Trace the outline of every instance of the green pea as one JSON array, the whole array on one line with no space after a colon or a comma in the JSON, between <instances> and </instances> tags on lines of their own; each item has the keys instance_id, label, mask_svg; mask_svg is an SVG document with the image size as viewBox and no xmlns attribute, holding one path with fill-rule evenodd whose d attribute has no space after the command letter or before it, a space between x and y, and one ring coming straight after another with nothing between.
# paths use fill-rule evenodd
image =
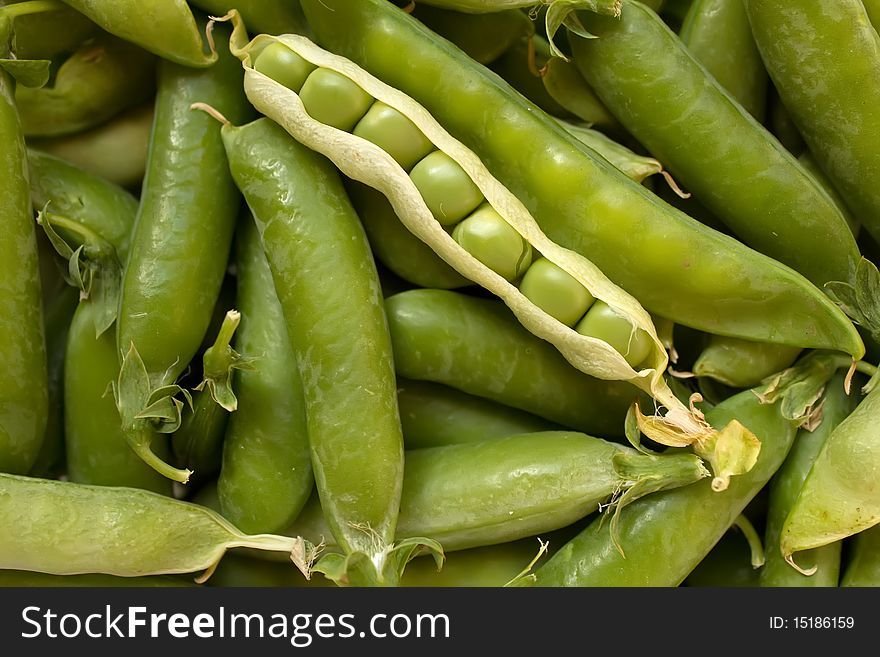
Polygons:
<instances>
[{"instance_id":1,"label":"green pea","mask_svg":"<svg viewBox=\"0 0 880 657\"><path fill-rule=\"evenodd\" d=\"M409 171L420 160L432 151L434 147L430 141L414 123L399 111L377 100L355 127L352 133L379 146L393 157L404 170Z\"/></svg>"},{"instance_id":2,"label":"green pea","mask_svg":"<svg viewBox=\"0 0 880 657\"><path fill-rule=\"evenodd\" d=\"M410 177L437 221L445 226L454 225L478 207L483 200L481 192L463 169L447 155L440 151L434 151L417 163L410 173Z\"/></svg>"},{"instance_id":3,"label":"green pea","mask_svg":"<svg viewBox=\"0 0 880 657\"><path fill-rule=\"evenodd\" d=\"M308 114L317 121L345 131L349 132L366 113L374 99L354 82L338 72L323 68L317 68L306 79L299 93L301 99Z\"/></svg>"},{"instance_id":4,"label":"green pea","mask_svg":"<svg viewBox=\"0 0 880 657\"><path fill-rule=\"evenodd\" d=\"M315 70L316 66L307 61L282 43L276 41L264 48L257 57L254 63L255 70L269 77L295 92L299 92L310 74Z\"/></svg>"},{"instance_id":5,"label":"green pea","mask_svg":"<svg viewBox=\"0 0 880 657\"><path fill-rule=\"evenodd\" d=\"M509 224L488 204L484 204L456 226L452 234L453 239L478 260L509 281L517 279L528 269L532 259L532 248L513 227Z\"/></svg>"},{"instance_id":6,"label":"green pea","mask_svg":"<svg viewBox=\"0 0 880 657\"><path fill-rule=\"evenodd\" d=\"M651 347L651 339L643 329L637 329L634 333L632 324L625 318L618 314L609 306L605 302L597 300L590 308L584 317L576 326L576 331L583 335L604 340L620 353L633 368L640 363L649 355Z\"/></svg>"},{"instance_id":7,"label":"green pea","mask_svg":"<svg viewBox=\"0 0 880 657\"><path fill-rule=\"evenodd\" d=\"M537 306L556 319L569 326L576 324L594 301L594 297L572 276L545 258L538 258L527 270L520 285L520 292Z\"/></svg>"}]
</instances>

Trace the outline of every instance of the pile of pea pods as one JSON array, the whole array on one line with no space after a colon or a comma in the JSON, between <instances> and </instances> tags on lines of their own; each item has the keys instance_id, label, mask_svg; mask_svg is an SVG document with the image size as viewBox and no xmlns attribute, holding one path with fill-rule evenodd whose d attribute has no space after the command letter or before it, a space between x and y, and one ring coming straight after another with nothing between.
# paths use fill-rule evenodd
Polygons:
<instances>
[{"instance_id":1,"label":"pile of pea pods","mask_svg":"<svg viewBox=\"0 0 880 657\"><path fill-rule=\"evenodd\" d=\"M0 332L0 586L880 587L880 270L880 0L168 0L162 1L0 0Z\"/></svg>"}]
</instances>

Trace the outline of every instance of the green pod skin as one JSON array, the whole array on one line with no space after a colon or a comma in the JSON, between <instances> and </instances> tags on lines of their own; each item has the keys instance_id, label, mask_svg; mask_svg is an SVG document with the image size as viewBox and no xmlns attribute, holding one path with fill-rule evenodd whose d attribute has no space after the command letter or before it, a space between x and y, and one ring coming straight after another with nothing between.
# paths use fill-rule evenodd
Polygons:
<instances>
[{"instance_id":1,"label":"green pod skin","mask_svg":"<svg viewBox=\"0 0 880 657\"><path fill-rule=\"evenodd\" d=\"M60 158L29 148L27 156L30 180L30 195L34 210L42 210L48 203L50 212L69 218L83 224L114 246L121 261L127 256L131 231L137 211L138 201L133 195L118 186Z\"/></svg>"},{"instance_id":2,"label":"green pod skin","mask_svg":"<svg viewBox=\"0 0 880 657\"><path fill-rule=\"evenodd\" d=\"M506 51L520 38L530 35L534 30L532 23L526 13L517 9L507 10L484 14L473 14L441 9L418 3L412 15L434 32L453 43L471 58L482 64L487 65L494 61Z\"/></svg>"},{"instance_id":3,"label":"green pod skin","mask_svg":"<svg viewBox=\"0 0 880 657\"><path fill-rule=\"evenodd\" d=\"M450 387L426 381L416 381L398 377L398 402L404 439L407 450L483 441L518 434L562 429L562 427L544 419L492 401L464 393Z\"/></svg>"},{"instance_id":4,"label":"green pod skin","mask_svg":"<svg viewBox=\"0 0 880 657\"><path fill-rule=\"evenodd\" d=\"M31 139L27 143L34 148L67 161L94 175L128 189L140 189L145 172L147 156L153 119L153 102L151 101L124 112L107 122L89 131L63 137L43 139Z\"/></svg>"},{"instance_id":5,"label":"green pod skin","mask_svg":"<svg viewBox=\"0 0 880 657\"><path fill-rule=\"evenodd\" d=\"M63 403L63 371L68 332L74 312L78 303L79 291L70 286L65 286L44 308L49 400L46 431L37 460L28 475L40 477L55 477L65 470L65 451Z\"/></svg>"},{"instance_id":6,"label":"green pod skin","mask_svg":"<svg viewBox=\"0 0 880 657\"><path fill-rule=\"evenodd\" d=\"M428 246L414 235L401 223L389 201L382 193L356 181L346 180L346 188L352 203L363 225L376 258L398 276L420 287L444 289L453 289L472 285L471 281L465 278L444 261Z\"/></svg>"},{"instance_id":7,"label":"green pod skin","mask_svg":"<svg viewBox=\"0 0 880 657\"><path fill-rule=\"evenodd\" d=\"M880 486L876 474L880 461L880 445L876 438L876 420L880 411L880 389L875 389L864 398L855 410L838 425L824 443L782 527L780 541L780 548L783 556L793 555L794 562L805 568L813 565L803 560L797 552L826 545L865 530L880 522Z\"/></svg>"},{"instance_id":8,"label":"green pod skin","mask_svg":"<svg viewBox=\"0 0 880 657\"><path fill-rule=\"evenodd\" d=\"M230 417L223 448L222 465L217 485L222 514L243 530L250 532L278 532L289 526L299 513L313 488L305 405L298 368L268 263L254 221L248 217L237 236L238 308L242 314L241 325L237 331L236 350L243 354L257 357L253 371L237 371L234 387L239 407Z\"/></svg>"},{"instance_id":9,"label":"green pod skin","mask_svg":"<svg viewBox=\"0 0 880 657\"><path fill-rule=\"evenodd\" d=\"M303 384L312 465L321 501L336 538L347 554L358 552L374 557L393 542L403 476L403 442L398 412L391 345L377 272L365 234L334 167L324 158L293 140L276 124L265 118L239 128L226 124L222 131L233 175L255 217L272 273Z\"/></svg>"},{"instance_id":10,"label":"green pod skin","mask_svg":"<svg viewBox=\"0 0 880 657\"><path fill-rule=\"evenodd\" d=\"M621 511L618 524L619 544L626 556L621 554L609 535L608 528L595 521L536 571L536 586L669 587L680 585L725 533L750 500L755 497L783 462L796 433L794 424L782 416L779 405L763 405L750 389L727 399L705 414L712 426L722 427L735 418L751 429L761 442L761 449L755 465L749 472L733 477L726 491L714 492L708 480L674 490L660 492L635 502Z\"/></svg>"},{"instance_id":11,"label":"green pod skin","mask_svg":"<svg viewBox=\"0 0 880 657\"><path fill-rule=\"evenodd\" d=\"M117 379L119 372L119 358L112 328L96 338L93 314L95 305L83 300L78 306L70 326L64 363L64 420L68 479L76 483L106 486L126 486L148 490L167 495L172 493L171 482L142 461L126 443L113 397L108 392L108 385ZM156 434L152 444L153 450L162 458L168 457L169 452L166 435Z\"/></svg>"},{"instance_id":12,"label":"green pod skin","mask_svg":"<svg viewBox=\"0 0 880 657\"><path fill-rule=\"evenodd\" d=\"M697 377L708 377L734 388L749 388L757 385L767 377L791 366L801 351L799 348L737 339L720 336L711 336L708 343L696 360L691 370Z\"/></svg>"},{"instance_id":13,"label":"green pod skin","mask_svg":"<svg viewBox=\"0 0 880 657\"><path fill-rule=\"evenodd\" d=\"M880 115L874 110L880 103L880 36L871 24L862 0L802 0L780 3L769 0L746 0L745 6L759 51L777 90L811 152L870 234L876 239L880 236L880 193L875 182L880 176ZM846 64L841 63L839 53L846 53Z\"/></svg>"},{"instance_id":14,"label":"green pod skin","mask_svg":"<svg viewBox=\"0 0 880 657\"><path fill-rule=\"evenodd\" d=\"M861 532L853 536L849 562L840 581L840 587L880 587L880 527L875 527Z\"/></svg>"},{"instance_id":15,"label":"green pod skin","mask_svg":"<svg viewBox=\"0 0 880 657\"><path fill-rule=\"evenodd\" d=\"M834 587L838 585L841 560L841 541L832 543L798 555L799 562L817 566L817 572L811 576L803 575L786 563L779 549L780 533L784 522L798 495L810 470L825 442L833 431L855 408L860 398L847 395L844 388L844 375L839 373L826 385L821 424L812 432L800 428L793 446L783 465L771 480L764 545L765 551L765 563L760 572L760 586L765 587Z\"/></svg>"},{"instance_id":16,"label":"green pod skin","mask_svg":"<svg viewBox=\"0 0 880 657\"><path fill-rule=\"evenodd\" d=\"M851 281L861 254L845 220L830 197L798 163L796 159L721 86L654 13L636 1L625 0L620 19L584 16L588 28L599 37L591 40L570 36L574 60L593 89L621 122L678 180L749 246L795 269L819 287L830 281Z\"/></svg>"},{"instance_id":17,"label":"green pod skin","mask_svg":"<svg viewBox=\"0 0 880 657\"><path fill-rule=\"evenodd\" d=\"M763 122L766 106L768 76L752 36L747 16L741 0L697 0L690 6L679 34L681 40L697 61L759 122Z\"/></svg>"},{"instance_id":18,"label":"green pod skin","mask_svg":"<svg viewBox=\"0 0 880 657\"><path fill-rule=\"evenodd\" d=\"M862 0L864 6L871 24L877 29L880 30L880 0Z\"/></svg>"},{"instance_id":19,"label":"green pod skin","mask_svg":"<svg viewBox=\"0 0 880 657\"><path fill-rule=\"evenodd\" d=\"M0 575L0 588L10 587L21 588L61 588L72 587L81 588L140 587L188 587L197 586L191 581L172 576L119 577L111 575L97 574L65 575L55 575L43 573L15 570L1 570Z\"/></svg>"},{"instance_id":20,"label":"green pod skin","mask_svg":"<svg viewBox=\"0 0 880 657\"><path fill-rule=\"evenodd\" d=\"M16 90L16 101L21 118L24 134L28 137L54 137L83 131L101 124L123 111L150 98L155 90L155 75L156 59L154 55L134 45L110 35L103 35L85 44L62 63L52 85L39 88L27 88L20 85Z\"/></svg>"},{"instance_id":21,"label":"green pod skin","mask_svg":"<svg viewBox=\"0 0 880 657\"><path fill-rule=\"evenodd\" d=\"M159 4L153 4L146 10L141 0L115 0L111 2L100 0L62 0L68 5L86 16L103 29L167 60L189 67L208 67L218 59L216 54L206 52L201 31L191 10L184 0L167 0Z\"/></svg>"},{"instance_id":22,"label":"green pod skin","mask_svg":"<svg viewBox=\"0 0 880 657\"><path fill-rule=\"evenodd\" d=\"M47 361L36 233L31 206L25 145L13 97L13 81L4 70L0 74L0 169L0 252L9 254L0 289L0 415L0 472L27 473L34 465L43 442L47 423L48 399Z\"/></svg>"},{"instance_id":23,"label":"green pod skin","mask_svg":"<svg viewBox=\"0 0 880 657\"><path fill-rule=\"evenodd\" d=\"M206 508L135 488L105 487L0 474L0 531L5 539L0 544L0 569L32 571L58 575L101 573L126 577L187 573L214 568L228 548L247 547L291 554L296 544L294 539L277 535L248 535L239 531L221 516Z\"/></svg>"},{"instance_id":24,"label":"green pod skin","mask_svg":"<svg viewBox=\"0 0 880 657\"><path fill-rule=\"evenodd\" d=\"M840 350L860 358L864 347L853 325L829 299L796 272L730 238L705 227L666 204L642 186L630 180L567 133L495 75L467 57L385 0L300 0L318 42L327 49L350 58L377 77L419 101L451 134L475 151L497 179L517 195L529 209L548 238L589 258L615 283L636 297L647 311L699 330L756 340ZM403 61L397 54L409 53Z\"/></svg>"},{"instance_id":25,"label":"green pod skin","mask_svg":"<svg viewBox=\"0 0 880 657\"><path fill-rule=\"evenodd\" d=\"M494 401L590 434L606 437L622 436L625 416L630 405L641 397L639 391L628 383L595 379L573 368L553 346L528 332L501 302L473 297L450 291L417 289L390 296L385 303L394 351L394 362L398 375L411 379L445 384L466 393Z\"/></svg>"},{"instance_id":26,"label":"green pod skin","mask_svg":"<svg viewBox=\"0 0 880 657\"><path fill-rule=\"evenodd\" d=\"M130 252L124 270L117 327L117 342L124 353L133 342L150 374L163 377L164 383L172 383L193 358L208 327L225 272L241 198L230 176L218 125L209 115L189 108L193 102L207 102L235 122L249 119L253 111L242 91L242 69L226 48L225 26L214 29L222 55L215 65L202 71L162 61L159 66L159 85L148 164Z\"/></svg>"},{"instance_id":27,"label":"green pod skin","mask_svg":"<svg viewBox=\"0 0 880 657\"><path fill-rule=\"evenodd\" d=\"M172 434L171 441L172 449L178 466L193 471L191 481L195 484L216 476L220 469L222 457L224 438L230 413L216 402L206 389L193 394L193 409L184 411L180 428Z\"/></svg>"},{"instance_id":28,"label":"green pod skin","mask_svg":"<svg viewBox=\"0 0 880 657\"><path fill-rule=\"evenodd\" d=\"M502 587L516 577L537 555L540 545L535 538L527 538L516 541L458 551L447 555L442 568L439 572L431 559L414 559L408 566L399 585L406 587Z\"/></svg>"},{"instance_id":29,"label":"green pod skin","mask_svg":"<svg viewBox=\"0 0 880 657\"><path fill-rule=\"evenodd\" d=\"M830 196L841 213L845 218L854 236L858 237L861 225L857 218L849 211L842 196L836 190L827 176L819 167L815 159L809 151L805 150L798 156L798 160L802 166Z\"/></svg>"},{"instance_id":30,"label":"green pod skin","mask_svg":"<svg viewBox=\"0 0 880 657\"><path fill-rule=\"evenodd\" d=\"M747 542L740 533L733 531L728 531L685 579L683 585L690 587L722 587L726 588L759 587L760 570L753 567L750 560L750 552Z\"/></svg>"},{"instance_id":31,"label":"green pod skin","mask_svg":"<svg viewBox=\"0 0 880 657\"><path fill-rule=\"evenodd\" d=\"M232 8L238 9L243 18L246 26L255 34L262 33L277 35L290 33L301 34L308 34L308 27L297 0L191 0L189 4L212 16L222 17Z\"/></svg>"},{"instance_id":32,"label":"green pod skin","mask_svg":"<svg viewBox=\"0 0 880 657\"><path fill-rule=\"evenodd\" d=\"M794 123L790 114L779 97L774 87L770 85L768 104L769 108L768 127L774 135L790 153L797 157L808 151L803 138Z\"/></svg>"},{"instance_id":33,"label":"green pod skin","mask_svg":"<svg viewBox=\"0 0 880 657\"><path fill-rule=\"evenodd\" d=\"M87 40L99 33L99 28L90 20L80 13L68 7L62 7L55 10L17 16L14 21L16 57L20 59L51 59L61 54L74 51ZM0 7L19 3L26 0L0 2Z\"/></svg>"},{"instance_id":34,"label":"green pod skin","mask_svg":"<svg viewBox=\"0 0 880 657\"><path fill-rule=\"evenodd\" d=\"M297 587L334 586L332 582L323 577L316 576L308 580L298 571L290 567L286 564L274 562L233 553L225 557L205 584L212 587Z\"/></svg>"},{"instance_id":35,"label":"green pod skin","mask_svg":"<svg viewBox=\"0 0 880 657\"><path fill-rule=\"evenodd\" d=\"M528 38L522 38L516 42L491 64L489 68L520 94L542 110L554 116L570 118L574 115L553 98L544 85L541 77L530 69L529 60L529 48L534 46L535 52L536 66L543 66L550 57L549 44L537 34L531 38L532 46L530 46Z\"/></svg>"}]
</instances>

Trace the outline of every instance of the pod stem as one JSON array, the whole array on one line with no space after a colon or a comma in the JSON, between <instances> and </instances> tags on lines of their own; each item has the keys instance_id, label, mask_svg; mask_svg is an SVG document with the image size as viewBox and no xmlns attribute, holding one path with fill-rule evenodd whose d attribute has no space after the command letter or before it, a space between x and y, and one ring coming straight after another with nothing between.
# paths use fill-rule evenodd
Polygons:
<instances>
[{"instance_id":1,"label":"pod stem","mask_svg":"<svg viewBox=\"0 0 880 657\"><path fill-rule=\"evenodd\" d=\"M733 521L733 526L738 528L742 532L748 543L751 555L751 566L756 569L764 565L765 561L764 551L761 539L758 533L753 525L745 515L741 514Z\"/></svg>"},{"instance_id":2,"label":"pod stem","mask_svg":"<svg viewBox=\"0 0 880 657\"><path fill-rule=\"evenodd\" d=\"M190 110L199 110L206 113L224 125L230 125L231 123L226 117L215 108L207 103L199 102L195 102L190 105Z\"/></svg>"},{"instance_id":3,"label":"pod stem","mask_svg":"<svg viewBox=\"0 0 880 657\"><path fill-rule=\"evenodd\" d=\"M134 436L133 439L128 440L128 432L126 437L132 450L148 465L165 477L183 484L187 483L192 475L192 471L188 469L179 469L172 466L156 455L151 449L149 440L138 440L139 436ZM146 432L153 433L148 427L137 431L137 433Z\"/></svg>"}]
</instances>

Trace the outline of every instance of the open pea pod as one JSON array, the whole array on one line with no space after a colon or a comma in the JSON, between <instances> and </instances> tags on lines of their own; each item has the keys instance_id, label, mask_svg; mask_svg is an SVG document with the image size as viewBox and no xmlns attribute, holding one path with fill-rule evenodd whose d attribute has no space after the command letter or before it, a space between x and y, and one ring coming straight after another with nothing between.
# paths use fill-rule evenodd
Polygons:
<instances>
[{"instance_id":1,"label":"open pea pod","mask_svg":"<svg viewBox=\"0 0 880 657\"><path fill-rule=\"evenodd\" d=\"M403 224L459 273L501 298L527 330L553 344L574 367L598 379L627 381L648 392L667 413L649 417L634 413L642 432L659 443L674 446L694 445L697 452L713 465L718 490L726 487L728 476L749 470L760 446L751 432L734 423L719 433L710 427L697 409L688 407L673 394L663 377L669 359L649 315L636 299L609 280L590 260L549 240L520 200L491 174L478 156L451 135L418 103L360 68L349 60L326 51L301 35L258 36L249 42L240 16L234 10L224 17L235 25L229 48L244 63L244 90L252 104L306 146L328 157L344 174L385 193ZM281 43L312 66L336 72L361 87L364 92L408 118L436 148L460 166L491 207L529 246L581 284L589 293L631 324L631 341L642 331L650 343L648 356L633 365L607 341L582 334L538 307L507 279L470 254L439 223L411 178L393 156L372 142L311 118L297 93L254 68L254 60L269 44ZM717 450L719 435L727 446Z\"/></svg>"}]
</instances>

